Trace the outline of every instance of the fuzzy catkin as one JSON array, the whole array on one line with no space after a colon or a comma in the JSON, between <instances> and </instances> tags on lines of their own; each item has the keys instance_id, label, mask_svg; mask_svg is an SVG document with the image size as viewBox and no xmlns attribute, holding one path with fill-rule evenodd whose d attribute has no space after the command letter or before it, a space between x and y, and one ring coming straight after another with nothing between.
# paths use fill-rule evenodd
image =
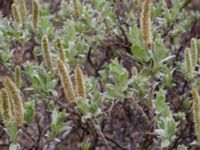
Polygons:
<instances>
[{"instance_id":1,"label":"fuzzy catkin","mask_svg":"<svg viewBox=\"0 0 200 150\"><path fill-rule=\"evenodd\" d=\"M39 19L39 4L37 0L34 0L32 4L32 28L33 32L36 32L37 30Z\"/></svg>"},{"instance_id":2,"label":"fuzzy catkin","mask_svg":"<svg viewBox=\"0 0 200 150\"><path fill-rule=\"evenodd\" d=\"M193 67L195 68L197 64L198 60L198 52L197 43L195 38L192 38L191 43L191 54Z\"/></svg>"},{"instance_id":3,"label":"fuzzy catkin","mask_svg":"<svg viewBox=\"0 0 200 150\"><path fill-rule=\"evenodd\" d=\"M20 88L21 86L21 70L20 66L16 66L15 69L15 82L17 87Z\"/></svg>"},{"instance_id":4,"label":"fuzzy catkin","mask_svg":"<svg viewBox=\"0 0 200 150\"><path fill-rule=\"evenodd\" d=\"M195 126L195 132L197 136L197 141L199 145L200 143L200 97L198 91L194 86L192 89L193 105L192 109L193 111L193 118Z\"/></svg>"},{"instance_id":5,"label":"fuzzy catkin","mask_svg":"<svg viewBox=\"0 0 200 150\"><path fill-rule=\"evenodd\" d=\"M78 0L73 0L74 11L74 15L76 19L79 19L81 14L80 9L80 1Z\"/></svg>"},{"instance_id":6,"label":"fuzzy catkin","mask_svg":"<svg viewBox=\"0 0 200 150\"><path fill-rule=\"evenodd\" d=\"M47 36L44 35L42 38L42 47L44 60L46 64L46 65L50 71L51 70L53 73L53 66L51 54L49 46L49 42Z\"/></svg>"},{"instance_id":7,"label":"fuzzy catkin","mask_svg":"<svg viewBox=\"0 0 200 150\"><path fill-rule=\"evenodd\" d=\"M132 77L134 77L138 75L138 72L136 67L133 67L131 70Z\"/></svg>"},{"instance_id":8,"label":"fuzzy catkin","mask_svg":"<svg viewBox=\"0 0 200 150\"><path fill-rule=\"evenodd\" d=\"M75 77L76 91L77 97L83 97L81 98L86 99L86 86L84 76L82 71L80 67L78 65L75 69Z\"/></svg>"},{"instance_id":9,"label":"fuzzy catkin","mask_svg":"<svg viewBox=\"0 0 200 150\"><path fill-rule=\"evenodd\" d=\"M143 4L142 11L140 17L140 24L141 34L144 42L147 46L151 46L153 43L152 38L151 25L152 27L151 22L151 10L152 0L145 0Z\"/></svg>"},{"instance_id":10,"label":"fuzzy catkin","mask_svg":"<svg viewBox=\"0 0 200 150\"><path fill-rule=\"evenodd\" d=\"M192 61L190 48L186 48L185 51L184 55L186 71L188 71L185 73L187 73L189 78L192 79L194 76L194 69Z\"/></svg>"},{"instance_id":11,"label":"fuzzy catkin","mask_svg":"<svg viewBox=\"0 0 200 150\"><path fill-rule=\"evenodd\" d=\"M57 37L56 40L56 46L58 51L59 57L64 63L65 61L65 53L63 44L60 37Z\"/></svg>"},{"instance_id":12,"label":"fuzzy catkin","mask_svg":"<svg viewBox=\"0 0 200 150\"><path fill-rule=\"evenodd\" d=\"M15 22L22 23L19 11L16 4L14 2L11 7L12 7L12 12L13 18Z\"/></svg>"},{"instance_id":13,"label":"fuzzy catkin","mask_svg":"<svg viewBox=\"0 0 200 150\"><path fill-rule=\"evenodd\" d=\"M2 118L5 124L12 120L11 104L10 101L9 96L5 88L1 90L0 95L1 106L1 110Z\"/></svg>"},{"instance_id":14,"label":"fuzzy catkin","mask_svg":"<svg viewBox=\"0 0 200 150\"><path fill-rule=\"evenodd\" d=\"M23 126L24 116L24 109L22 99L20 95L20 92L13 81L9 78L7 77L4 82L3 84L7 91L10 96L11 100L11 104L14 106L11 108L15 110L13 110L14 114L14 120L16 124L18 127L22 127Z\"/></svg>"},{"instance_id":15,"label":"fuzzy catkin","mask_svg":"<svg viewBox=\"0 0 200 150\"><path fill-rule=\"evenodd\" d=\"M25 0L18 0L19 6L19 10L22 22L24 22L26 18L27 11L26 4Z\"/></svg>"},{"instance_id":16,"label":"fuzzy catkin","mask_svg":"<svg viewBox=\"0 0 200 150\"><path fill-rule=\"evenodd\" d=\"M56 62L57 62L58 72L61 82L62 88L63 86L64 93L66 97L71 102L75 102L75 94L72 82L70 76L66 67L65 66L64 62L59 58L58 58Z\"/></svg>"}]
</instances>

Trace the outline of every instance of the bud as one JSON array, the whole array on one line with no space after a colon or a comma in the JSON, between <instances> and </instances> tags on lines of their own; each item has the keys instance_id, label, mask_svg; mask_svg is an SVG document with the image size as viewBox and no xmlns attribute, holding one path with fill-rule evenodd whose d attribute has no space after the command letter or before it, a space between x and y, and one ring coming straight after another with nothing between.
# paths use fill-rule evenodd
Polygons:
<instances>
[{"instance_id":1,"label":"bud","mask_svg":"<svg viewBox=\"0 0 200 150\"><path fill-rule=\"evenodd\" d=\"M49 42L47 36L44 35L42 38L42 47L44 60L46 64L47 67L52 71L53 71L53 65L51 55L49 46Z\"/></svg>"},{"instance_id":2,"label":"bud","mask_svg":"<svg viewBox=\"0 0 200 150\"><path fill-rule=\"evenodd\" d=\"M65 61L65 53L63 44L60 37L57 37L56 40L56 46L58 51L59 57L64 63Z\"/></svg>"},{"instance_id":3,"label":"bud","mask_svg":"<svg viewBox=\"0 0 200 150\"><path fill-rule=\"evenodd\" d=\"M195 38L192 38L191 43L191 55L193 67L195 68L197 64L198 60L198 52L197 43Z\"/></svg>"},{"instance_id":4,"label":"bud","mask_svg":"<svg viewBox=\"0 0 200 150\"><path fill-rule=\"evenodd\" d=\"M26 17L27 12L25 0L18 0L19 4L19 9L22 22L24 22Z\"/></svg>"},{"instance_id":5,"label":"bud","mask_svg":"<svg viewBox=\"0 0 200 150\"><path fill-rule=\"evenodd\" d=\"M58 71L61 82L66 98L68 98L70 102L75 102L75 93L73 87L72 82L67 69L66 68L64 63L59 57L57 60Z\"/></svg>"},{"instance_id":6,"label":"bud","mask_svg":"<svg viewBox=\"0 0 200 150\"><path fill-rule=\"evenodd\" d=\"M16 66L15 69L15 81L16 85L20 90L21 84L21 71L20 66Z\"/></svg>"},{"instance_id":7,"label":"bud","mask_svg":"<svg viewBox=\"0 0 200 150\"><path fill-rule=\"evenodd\" d=\"M11 7L12 7L12 12L13 18L15 22L22 23L21 19L18 8L17 7L15 3L13 3Z\"/></svg>"},{"instance_id":8,"label":"bud","mask_svg":"<svg viewBox=\"0 0 200 150\"><path fill-rule=\"evenodd\" d=\"M133 67L131 70L132 77L134 77L138 75L138 72L136 67Z\"/></svg>"},{"instance_id":9,"label":"bud","mask_svg":"<svg viewBox=\"0 0 200 150\"><path fill-rule=\"evenodd\" d=\"M78 65L75 69L75 79L76 89L76 93L78 97L82 97L82 98L86 99L86 89L84 76L80 67Z\"/></svg>"},{"instance_id":10,"label":"bud","mask_svg":"<svg viewBox=\"0 0 200 150\"><path fill-rule=\"evenodd\" d=\"M9 78L6 78L3 84L4 84L5 87L10 97L13 111L14 113L14 120L16 124L18 127L22 127L23 126L24 114L24 109L22 99L20 95L20 93L14 82Z\"/></svg>"},{"instance_id":11,"label":"bud","mask_svg":"<svg viewBox=\"0 0 200 150\"><path fill-rule=\"evenodd\" d=\"M140 22L141 34L144 42L147 46L151 46L153 43L152 39L151 26L152 26L151 23L151 10L152 0L145 0L143 4L142 11L140 17Z\"/></svg>"},{"instance_id":12,"label":"bud","mask_svg":"<svg viewBox=\"0 0 200 150\"><path fill-rule=\"evenodd\" d=\"M74 15L76 19L79 19L81 14L80 9L80 1L78 0L73 0L74 11Z\"/></svg>"},{"instance_id":13,"label":"bud","mask_svg":"<svg viewBox=\"0 0 200 150\"><path fill-rule=\"evenodd\" d=\"M194 75L194 69L191 56L191 52L189 48L186 48L185 51L184 55L185 59L184 57L185 63L186 73L188 78L191 79L193 79Z\"/></svg>"},{"instance_id":14,"label":"bud","mask_svg":"<svg viewBox=\"0 0 200 150\"><path fill-rule=\"evenodd\" d=\"M8 93L7 93L6 89L2 89L0 94L1 108L1 112L3 120L5 124L9 122L9 120L10 122L12 118L11 105Z\"/></svg>"},{"instance_id":15,"label":"bud","mask_svg":"<svg viewBox=\"0 0 200 150\"><path fill-rule=\"evenodd\" d=\"M193 111L193 118L195 126L195 130L197 137L197 143L200 144L200 97L198 91L194 86L192 89L193 105L192 109Z\"/></svg>"},{"instance_id":16,"label":"bud","mask_svg":"<svg viewBox=\"0 0 200 150\"><path fill-rule=\"evenodd\" d=\"M35 33L36 31L38 26L39 18L39 4L37 0L34 0L32 4L32 28Z\"/></svg>"}]
</instances>

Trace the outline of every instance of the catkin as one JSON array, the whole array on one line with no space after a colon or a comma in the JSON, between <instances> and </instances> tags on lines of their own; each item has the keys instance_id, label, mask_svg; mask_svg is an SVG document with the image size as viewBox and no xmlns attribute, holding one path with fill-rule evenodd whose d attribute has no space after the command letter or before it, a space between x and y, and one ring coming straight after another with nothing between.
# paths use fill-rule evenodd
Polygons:
<instances>
[{"instance_id":1,"label":"catkin","mask_svg":"<svg viewBox=\"0 0 200 150\"><path fill-rule=\"evenodd\" d=\"M74 15L76 19L79 19L81 14L80 9L80 1L78 0L73 0L74 11Z\"/></svg>"},{"instance_id":2,"label":"catkin","mask_svg":"<svg viewBox=\"0 0 200 150\"><path fill-rule=\"evenodd\" d=\"M11 104L10 101L9 96L5 88L1 90L0 95L1 106L1 110L2 118L5 124L12 120Z\"/></svg>"},{"instance_id":3,"label":"catkin","mask_svg":"<svg viewBox=\"0 0 200 150\"><path fill-rule=\"evenodd\" d=\"M191 52L189 48L186 48L185 51L184 55L186 71L188 72L186 72L188 75L189 79L192 79L194 76L194 69L191 56Z\"/></svg>"},{"instance_id":4,"label":"catkin","mask_svg":"<svg viewBox=\"0 0 200 150\"><path fill-rule=\"evenodd\" d=\"M191 54L193 67L195 68L197 64L198 60L198 52L197 43L195 38L192 38L191 43Z\"/></svg>"},{"instance_id":5,"label":"catkin","mask_svg":"<svg viewBox=\"0 0 200 150\"><path fill-rule=\"evenodd\" d=\"M19 11L15 3L13 3L11 7L12 7L12 12L13 18L15 22L22 23Z\"/></svg>"},{"instance_id":6,"label":"catkin","mask_svg":"<svg viewBox=\"0 0 200 150\"><path fill-rule=\"evenodd\" d=\"M200 145L200 97L198 91L194 86L192 89L193 105L192 109L193 111L193 118L195 126L195 130L197 137L197 141Z\"/></svg>"},{"instance_id":7,"label":"catkin","mask_svg":"<svg viewBox=\"0 0 200 150\"><path fill-rule=\"evenodd\" d=\"M21 86L21 71L20 66L16 66L15 69L15 82L17 87L20 88Z\"/></svg>"},{"instance_id":8,"label":"catkin","mask_svg":"<svg viewBox=\"0 0 200 150\"><path fill-rule=\"evenodd\" d=\"M7 91L10 96L11 100L11 104L14 106L11 108L15 110L13 110L14 114L14 120L16 124L18 127L22 127L23 126L24 114L24 109L22 99L20 95L20 92L13 81L9 78L6 78L3 84Z\"/></svg>"},{"instance_id":9,"label":"catkin","mask_svg":"<svg viewBox=\"0 0 200 150\"><path fill-rule=\"evenodd\" d=\"M42 47L44 60L46 64L46 65L53 73L53 66L52 59L49 46L49 42L47 36L44 35L42 38Z\"/></svg>"},{"instance_id":10,"label":"catkin","mask_svg":"<svg viewBox=\"0 0 200 150\"><path fill-rule=\"evenodd\" d=\"M134 77L138 75L138 72L136 67L133 67L131 70L132 77Z\"/></svg>"},{"instance_id":11,"label":"catkin","mask_svg":"<svg viewBox=\"0 0 200 150\"><path fill-rule=\"evenodd\" d=\"M78 65L75 69L75 77L76 91L77 97L83 97L81 98L86 99L86 88L84 76L82 71L80 67Z\"/></svg>"},{"instance_id":12,"label":"catkin","mask_svg":"<svg viewBox=\"0 0 200 150\"><path fill-rule=\"evenodd\" d=\"M22 22L24 22L26 18L27 10L25 0L18 0L19 6L19 10Z\"/></svg>"},{"instance_id":13,"label":"catkin","mask_svg":"<svg viewBox=\"0 0 200 150\"><path fill-rule=\"evenodd\" d=\"M64 63L65 61L65 53L63 44L60 37L57 37L56 40L56 46L58 51L59 57Z\"/></svg>"},{"instance_id":14,"label":"catkin","mask_svg":"<svg viewBox=\"0 0 200 150\"><path fill-rule=\"evenodd\" d=\"M143 4L142 11L140 17L140 22L141 34L144 42L147 46L151 46L153 43L152 38L151 25L152 27L151 22L151 10L152 0L145 0Z\"/></svg>"},{"instance_id":15,"label":"catkin","mask_svg":"<svg viewBox=\"0 0 200 150\"><path fill-rule=\"evenodd\" d=\"M58 57L57 62L58 71L61 82L64 92L64 93L66 97L71 102L75 102L75 94L72 83L70 76L67 69L66 68L64 62L59 58Z\"/></svg>"},{"instance_id":16,"label":"catkin","mask_svg":"<svg viewBox=\"0 0 200 150\"><path fill-rule=\"evenodd\" d=\"M39 18L39 4L37 0L34 0L32 4L32 28L33 32L36 32L38 26Z\"/></svg>"}]
</instances>

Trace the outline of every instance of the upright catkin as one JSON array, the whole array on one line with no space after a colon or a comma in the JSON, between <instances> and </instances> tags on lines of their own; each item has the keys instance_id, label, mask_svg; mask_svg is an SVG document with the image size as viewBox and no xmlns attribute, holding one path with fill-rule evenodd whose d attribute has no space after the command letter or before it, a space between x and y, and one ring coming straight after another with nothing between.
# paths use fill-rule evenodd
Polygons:
<instances>
[{"instance_id":1,"label":"upright catkin","mask_svg":"<svg viewBox=\"0 0 200 150\"><path fill-rule=\"evenodd\" d=\"M197 43L195 38L192 38L191 43L191 54L193 67L195 68L197 64L198 60L198 52Z\"/></svg>"},{"instance_id":2,"label":"upright catkin","mask_svg":"<svg viewBox=\"0 0 200 150\"><path fill-rule=\"evenodd\" d=\"M25 0L18 0L19 8L19 10L22 22L24 23L24 22L26 18L27 11L26 4Z\"/></svg>"},{"instance_id":3,"label":"upright catkin","mask_svg":"<svg viewBox=\"0 0 200 150\"><path fill-rule=\"evenodd\" d=\"M19 11L16 4L14 2L11 7L12 7L12 13L14 21L18 23L22 23Z\"/></svg>"},{"instance_id":4,"label":"upright catkin","mask_svg":"<svg viewBox=\"0 0 200 150\"><path fill-rule=\"evenodd\" d=\"M0 99L1 103L0 101L1 107L1 113L3 121L5 124L12 120L11 104L10 101L9 96L5 88L1 90L0 95Z\"/></svg>"},{"instance_id":5,"label":"upright catkin","mask_svg":"<svg viewBox=\"0 0 200 150\"><path fill-rule=\"evenodd\" d=\"M44 60L46 64L46 65L50 71L51 70L53 73L53 66L51 54L49 46L49 42L47 37L45 34L42 38L42 47Z\"/></svg>"},{"instance_id":6,"label":"upright catkin","mask_svg":"<svg viewBox=\"0 0 200 150\"><path fill-rule=\"evenodd\" d=\"M78 66L76 66L75 71L75 77L76 91L77 97L83 97L81 98L86 99L86 86L84 76L82 71L80 67Z\"/></svg>"},{"instance_id":7,"label":"upright catkin","mask_svg":"<svg viewBox=\"0 0 200 150\"><path fill-rule=\"evenodd\" d=\"M190 80L191 79L194 77L194 69L192 61L190 48L186 48L185 50L184 57L185 62L186 72Z\"/></svg>"},{"instance_id":8,"label":"upright catkin","mask_svg":"<svg viewBox=\"0 0 200 150\"><path fill-rule=\"evenodd\" d=\"M14 120L16 124L18 127L22 127L23 126L24 116L24 109L22 99L20 95L20 92L13 81L8 77L4 80L4 87L5 87L7 91L10 96L11 100L11 104L13 105L12 109L15 109L13 110L14 114Z\"/></svg>"},{"instance_id":9,"label":"upright catkin","mask_svg":"<svg viewBox=\"0 0 200 150\"><path fill-rule=\"evenodd\" d=\"M56 40L56 46L58 51L59 57L64 63L65 61L65 53L63 44L60 37L57 37Z\"/></svg>"},{"instance_id":10,"label":"upright catkin","mask_svg":"<svg viewBox=\"0 0 200 150\"><path fill-rule=\"evenodd\" d=\"M138 72L136 67L133 67L131 70L132 77L138 76Z\"/></svg>"},{"instance_id":11,"label":"upright catkin","mask_svg":"<svg viewBox=\"0 0 200 150\"><path fill-rule=\"evenodd\" d=\"M17 65L15 68L15 82L17 87L20 88L21 86L21 70L20 66Z\"/></svg>"},{"instance_id":12,"label":"upright catkin","mask_svg":"<svg viewBox=\"0 0 200 150\"><path fill-rule=\"evenodd\" d=\"M200 97L198 91L194 86L192 89L193 104L192 108L193 112L193 118L195 126L195 131L197 138L197 143L200 144Z\"/></svg>"},{"instance_id":13,"label":"upright catkin","mask_svg":"<svg viewBox=\"0 0 200 150\"><path fill-rule=\"evenodd\" d=\"M147 46L151 46L153 43L152 38L151 25L152 27L151 20L151 10L152 0L145 0L143 3L142 11L140 17L140 24L141 34L144 42Z\"/></svg>"},{"instance_id":14,"label":"upright catkin","mask_svg":"<svg viewBox=\"0 0 200 150\"><path fill-rule=\"evenodd\" d=\"M59 58L58 58L56 62L57 62L58 72L61 82L62 88L63 86L64 93L66 97L71 102L75 102L75 94L72 82L70 76L66 67L65 66L64 62Z\"/></svg>"},{"instance_id":15,"label":"upright catkin","mask_svg":"<svg viewBox=\"0 0 200 150\"><path fill-rule=\"evenodd\" d=\"M78 19L79 19L81 14L80 5L80 1L78 0L73 0L74 14L75 18Z\"/></svg>"},{"instance_id":16,"label":"upright catkin","mask_svg":"<svg viewBox=\"0 0 200 150\"><path fill-rule=\"evenodd\" d=\"M37 0L34 0L32 4L32 28L33 32L36 32L38 27L39 17L39 4Z\"/></svg>"}]
</instances>

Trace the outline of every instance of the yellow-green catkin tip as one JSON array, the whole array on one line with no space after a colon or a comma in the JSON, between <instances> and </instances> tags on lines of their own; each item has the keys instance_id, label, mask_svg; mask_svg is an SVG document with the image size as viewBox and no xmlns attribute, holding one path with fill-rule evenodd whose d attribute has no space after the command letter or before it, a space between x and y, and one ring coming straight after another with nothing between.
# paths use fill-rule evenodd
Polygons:
<instances>
[{"instance_id":1,"label":"yellow-green catkin tip","mask_svg":"<svg viewBox=\"0 0 200 150\"><path fill-rule=\"evenodd\" d=\"M13 81L9 78L6 78L3 84L7 91L9 95L11 100L11 104L13 105L12 108L14 112L14 120L16 124L18 127L22 127L23 126L24 116L24 109L22 99L20 95L20 92Z\"/></svg>"},{"instance_id":2,"label":"yellow-green catkin tip","mask_svg":"<svg viewBox=\"0 0 200 150\"><path fill-rule=\"evenodd\" d=\"M194 75L194 69L192 61L191 52L189 48L186 48L185 51L185 55L184 53L185 57L184 55L185 59L184 57L185 61L186 72L188 75L189 79L192 79Z\"/></svg>"},{"instance_id":3,"label":"yellow-green catkin tip","mask_svg":"<svg viewBox=\"0 0 200 150\"><path fill-rule=\"evenodd\" d=\"M152 46L153 42L152 40L152 36L151 27L152 29L151 20L151 10L152 0L145 0L143 3L142 11L140 17L140 25L141 33L144 43L148 46Z\"/></svg>"},{"instance_id":4,"label":"yellow-green catkin tip","mask_svg":"<svg viewBox=\"0 0 200 150\"><path fill-rule=\"evenodd\" d=\"M58 51L59 57L64 63L65 61L65 53L63 44L60 37L57 37L56 40L56 46Z\"/></svg>"},{"instance_id":5,"label":"yellow-green catkin tip","mask_svg":"<svg viewBox=\"0 0 200 150\"><path fill-rule=\"evenodd\" d=\"M132 77L134 77L138 75L138 72L136 67L133 67L131 70Z\"/></svg>"},{"instance_id":6,"label":"yellow-green catkin tip","mask_svg":"<svg viewBox=\"0 0 200 150\"><path fill-rule=\"evenodd\" d=\"M78 19L79 19L81 14L80 5L80 1L78 0L73 0L74 14L75 18Z\"/></svg>"},{"instance_id":7,"label":"yellow-green catkin tip","mask_svg":"<svg viewBox=\"0 0 200 150\"><path fill-rule=\"evenodd\" d=\"M192 89L193 105L192 109L193 111L193 118L195 126L195 132L197 136L197 143L200 144L200 97L198 91L194 86Z\"/></svg>"},{"instance_id":8,"label":"yellow-green catkin tip","mask_svg":"<svg viewBox=\"0 0 200 150\"><path fill-rule=\"evenodd\" d=\"M10 101L9 96L6 90L7 89L2 89L0 93L1 108L1 110L2 118L5 124L12 120L11 104Z\"/></svg>"},{"instance_id":9,"label":"yellow-green catkin tip","mask_svg":"<svg viewBox=\"0 0 200 150\"><path fill-rule=\"evenodd\" d=\"M33 32L36 32L38 27L39 17L39 4L37 0L34 0L32 4L32 28Z\"/></svg>"},{"instance_id":10,"label":"yellow-green catkin tip","mask_svg":"<svg viewBox=\"0 0 200 150\"><path fill-rule=\"evenodd\" d=\"M83 97L81 98L86 99L86 86L84 76L82 71L80 67L78 65L75 69L75 77L76 91L77 97Z\"/></svg>"},{"instance_id":11,"label":"yellow-green catkin tip","mask_svg":"<svg viewBox=\"0 0 200 150\"><path fill-rule=\"evenodd\" d=\"M15 81L16 85L20 90L21 86L21 70L20 66L16 66L15 69Z\"/></svg>"},{"instance_id":12,"label":"yellow-green catkin tip","mask_svg":"<svg viewBox=\"0 0 200 150\"><path fill-rule=\"evenodd\" d=\"M46 66L47 66L49 70L53 71L53 66L51 54L49 46L49 42L47 36L44 35L42 38L42 47L44 60L46 64Z\"/></svg>"},{"instance_id":13,"label":"yellow-green catkin tip","mask_svg":"<svg viewBox=\"0 0 200 150\"><path fill-rule=\"evenodd\" d=\"M14 2L11 7L12 7L12 12L13 18L15 22L22 23L19 11L16 4Z\"/></svg>"},{"instance_id":14,"label":"yellow-green catkin tip","mask_svg":"<svg viewBox=\"0 0 200 150\"><path fill-rule=\"evenodd\" d=\"M191 54L193 67L195 68L197 64L198 60L198 53L197 42L195 38L192 38L191 43Z\"/></svg>"},{"instance_id":15,"label":"yellow-green catkin tip","mask_svg":"<svg viewBox=\"0 0 200 150\"><path fill-rule=\"evenodd\" d=\"M26 4L25 0L18 0L19 8L19 10L22 22L24 23L24 22L26 18L27 11Z\"/></svg>"},{"instance_id":16,"label":"yellow-green catkin tip","mask_svg":"<svg viewBox=\"0 0 200 150\"><path fill-rule=\"evenodd\" d=\"M66 67L63 61L59 58L58 58L56 62L57 62L58 72L60 79L62 87L63 87L64 93L66 97L71 102L75 102L75 94L72 82L70 76Z\"/></svg>"}]
</instances>

